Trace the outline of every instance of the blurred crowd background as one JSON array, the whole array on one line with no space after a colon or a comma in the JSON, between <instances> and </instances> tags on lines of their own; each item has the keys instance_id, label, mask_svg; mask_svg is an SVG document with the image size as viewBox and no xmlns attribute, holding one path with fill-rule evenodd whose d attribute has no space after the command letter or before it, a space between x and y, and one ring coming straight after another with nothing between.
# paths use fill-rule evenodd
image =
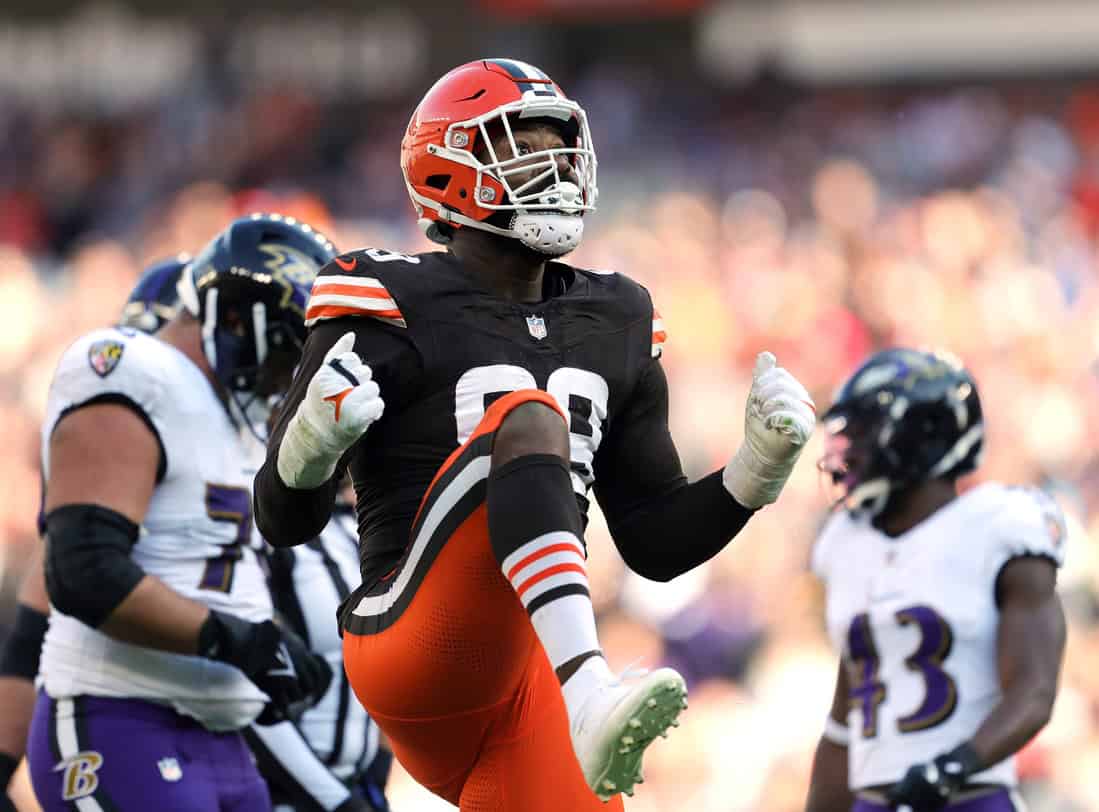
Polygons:
<instances>
[{"instance_id":1,"label":"blurred crowd background","mask_svg":"<svg viewBox=\"0 0 1099 812\"><path fill-rule=\"evenodd\" d=\"M293 214L327 231L338 246L424 250L401 180L397 147L412 107L438 73L475 56L514 56L542 66L588 109L599 159L601 199L574 264L624 271L649 287L669 330L664 359L671 385L673 433L692 476L720 467L738 443L754 354L768 348L807 385L820 405L868 351L895 344L943 347L959 355L977 376L988 422L987 460L975 478L1040 484L1055 493L1070 519L1069 559L1060 583L1071 621L1068 653L1054 721L1019 759L1026 794L1034 812L1099 811L1099 502L1097 357L1099 338L1099 82L1087 79L1093 52L1075 45L1099 29L1099 9L1063 0L1043 4L1041 21L1027 4L977 2L912 21L913 3L829 4L647 1L483 0L458 14L462 3L321 4L314 14L277 2L256 13L243 1L228 15L199 1L187 20L154 1L87 7L13 2L0 13L0 465L0 637L11 616L23 563L34 544L39 492L38 431L54 362L77 334L112 321L143 265L181 251L194 252L233 216L260 209ZM830 700L837 662L823 633L821 589L807 570L808 552L832 499L813 464L822 451L817 438L782 495L717 560L669 584L651 584L625 572L597 514L590 529L591 578L611 665L671 663L689 677L692 699L682 727L647 756L647 782L626 805L631 812L791 812L802 808L813 750ZM391 791L396 812L446 809L398 772ZM969 5L997 9L975 30Z\"/></svg>"}]
</instances>

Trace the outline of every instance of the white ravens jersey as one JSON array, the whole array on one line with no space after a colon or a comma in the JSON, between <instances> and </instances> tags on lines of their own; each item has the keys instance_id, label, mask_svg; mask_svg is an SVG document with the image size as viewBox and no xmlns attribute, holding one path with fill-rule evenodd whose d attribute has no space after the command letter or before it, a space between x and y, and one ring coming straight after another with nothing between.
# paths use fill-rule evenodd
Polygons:
<instances>
[{"instance_id":1,"label":"white ravens jersey","mask_svg":"<svg viewBox=\"0 0 1099 812\"><path fill-rule=\"evenodd\" d=\"M912 764L928 761L970 738L1001 698L997 667L998 610L994 590L1001 568L1014 557L1030 555L1046 557L1061 566L1066 526L1056 502L1039 490L988 483L969 490L899 537L890 538L865 521L840 512L828 522L813 551L812 567L827 585L827 630L847 669L850 694L849 784L853 790L898 782ZM1017 780L1013 757L971 777L972 782L1014 786Z\"/></svg>"},{"instance_id":2,"label":"white ravens jersey","mask_svg":"<svg viewBox=\"0 0 1099 812\"><path fill-rule=\"evenodd\" d=\"M188 357L157 338L125 328L97 330L74 342L61 357L50 389L42 435L43 474L48 478L50 436L58 422L70 411L93 402L124 402L142 414L156 434L163 451L163 465L132 555L138 566L183 596L254 622L272 617L273 612L264 572L256 553L258 539L253 528L250 485L265 452L259 442L233 424L208 379ZM249 724L262 709L267 697L235 667L206 659L163 652L120 642L52 608L42 655L40 677L47 693L56 698L84 695L139 698L168 704L213 730L234 730Z\"/></svg>"},{"instance_id":3,"label":"white ravens jersey","mask_svg":"<svg viewBox=\"0 0 1099 812\"><path fill-rule=\"evenodd\" d=\"M342 643L337 616L338 607L361 582L358 549L358 526L353 512L337 510L320 536L304 545L278 551L272 565L273 588L276 592L276 602L295 628L300 628L311 650L326 657L336 677L321 700L302 714L298 726L311 748L341 780L348 780L357 775L373 761L378 749L379 731L352 693L342 662Z\"/></svg>"}]
</instances>

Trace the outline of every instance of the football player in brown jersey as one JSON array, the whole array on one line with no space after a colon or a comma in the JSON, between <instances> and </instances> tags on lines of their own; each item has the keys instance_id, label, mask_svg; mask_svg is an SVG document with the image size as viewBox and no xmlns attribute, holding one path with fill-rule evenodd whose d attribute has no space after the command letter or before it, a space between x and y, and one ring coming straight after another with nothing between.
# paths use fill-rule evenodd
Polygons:
<instances>
[{"instance_id":1,"label":"football player in brown jersey","mask_svg":"<svg viewBox=\"0 0 1099 812\"><path fill-rule=\"evenodd\" d=\"M419 782L464 810L544 812L622 809L618 796L639 782L642 751L686 708L685 682L671 669L615 677L601 654L588 586L583 534L589 490L594 490L624 562L645 577L667 581L718 554L758 509L776 499L815 423L810 395L769 353L760 353L745 416L745 441L726 468L688 484L667 427L667 385L659 359L665 332L647 291L623 275L578 269L557 260L577 245L596 199L596 159L584 110L539 69L511 59L470 62L448 73L429 90L413 115L402 144L402 169L423 229L447 250L410 256L371 248L338 257L317 277L307 314L311 334L255 487L257 522L272 545L300 545L325 526L343 470L349 469L356 488L364 584L342 606L345 666L357 696L390 739L395 755Z\"/></svg>"}]
</instances>

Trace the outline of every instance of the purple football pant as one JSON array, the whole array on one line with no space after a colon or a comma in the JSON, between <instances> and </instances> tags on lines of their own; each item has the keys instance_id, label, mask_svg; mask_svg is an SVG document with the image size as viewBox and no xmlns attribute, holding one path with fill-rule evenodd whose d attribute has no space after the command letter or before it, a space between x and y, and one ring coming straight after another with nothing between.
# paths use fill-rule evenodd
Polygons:
<instances>
[{"instance_id":1,"label":"purple football pant","mask_svg":"<svg viewBox=\"0 0 1099 812\"><path fill-rule=\"evenodd\" d=\"M945 808L944 812L1022 812L1022 807L1015 804L1013 794L1005 789L978 798L951 804ZM886 805L873 802L859 798L852 808L852 812L891 812L890 807Z\"/></svg>"},{"instance_id":2,"label":"purple football pant","mask_svg":"<svg viewBox=\"0 0 1099 812\"><path fill-rule=\"evenodd\" d=\"M27 753L34 790L44 812L264 812L270 812L271 804L265 782L259 775L243 737L237 733L214 733L167 707L139 700L83 696L56 701L40 692L29 735Z\"/></svg>"}]
</instances>

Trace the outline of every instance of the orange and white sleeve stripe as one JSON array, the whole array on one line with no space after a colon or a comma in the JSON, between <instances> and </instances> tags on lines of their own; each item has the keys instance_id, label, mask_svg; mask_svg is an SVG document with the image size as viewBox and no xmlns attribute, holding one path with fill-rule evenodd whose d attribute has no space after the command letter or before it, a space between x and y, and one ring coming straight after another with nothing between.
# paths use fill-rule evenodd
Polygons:
<instances>
[{"instance_id":1,"label":"orange and white sleeve stripe","mask_svg":"<svg viewBox=\"0 0 1099 812\"><path fill-rule=\"evenodd\" d=\"M654 307L652 329L652 357L657 358L661 356L666 337L663 320L659 312Z\"/></svg>"},{"instance_id":2,"label":"orange and white sleeve stripe","mask_svg":"<svg viewBox=\"0 0 1099 812\"><path fill-rule=\"evenodd\" d=\"M407 327L406 323L395 301L380 281L375 278L346 275L326 275L317 277L314 281L306 313L306 326L310 327L323 320L349 316L367 316L401 327Z\"/></svg>"}]
</instances>

